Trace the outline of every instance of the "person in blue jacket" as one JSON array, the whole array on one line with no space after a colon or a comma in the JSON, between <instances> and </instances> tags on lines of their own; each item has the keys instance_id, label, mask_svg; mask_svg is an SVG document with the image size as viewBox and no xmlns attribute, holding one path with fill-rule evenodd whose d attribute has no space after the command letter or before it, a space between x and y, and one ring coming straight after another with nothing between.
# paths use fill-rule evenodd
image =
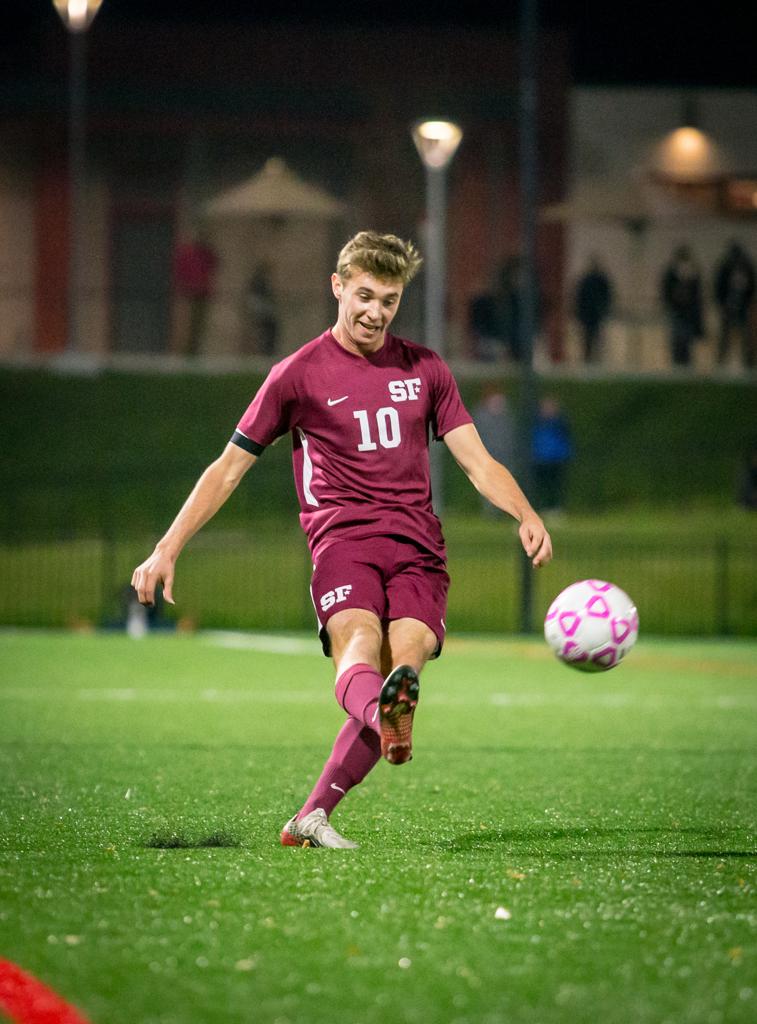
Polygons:
<instances>
[{"instance_id":1,"label":"person in blue jacket","mask_svg":"<svg viewBox=\"0 0 757 1024\"><path fill-rule=\"evenodd\" d=\"M564 506L564 494L567 468L573 457L574 451L570 427L558 401L554 396L545 396L540 401L532 438L533 482L537 508L544 512L560 512Z\"/></svg>"}]
</instances>

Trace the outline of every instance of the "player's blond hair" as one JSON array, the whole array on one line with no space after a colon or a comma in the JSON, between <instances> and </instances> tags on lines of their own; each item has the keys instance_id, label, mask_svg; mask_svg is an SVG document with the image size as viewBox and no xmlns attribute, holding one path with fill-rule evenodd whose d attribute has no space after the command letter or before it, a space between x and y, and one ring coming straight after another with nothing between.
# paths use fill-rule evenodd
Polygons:
<instances>
[{"instance_id":1,"label":"player's blond hair","mask_svg":"<svg viewBox=\"0 0 757 1024\"><path fill-rule=\"evenodd\" d=\"M357 272L366 272L381 280L401 280L404 286L412 280L422 263L422 259L413 244L392 234L383 234L373 231L361 231L348 241L339 253L337 264L337 273L344 281Z\"/></svg>"}]
</instances>

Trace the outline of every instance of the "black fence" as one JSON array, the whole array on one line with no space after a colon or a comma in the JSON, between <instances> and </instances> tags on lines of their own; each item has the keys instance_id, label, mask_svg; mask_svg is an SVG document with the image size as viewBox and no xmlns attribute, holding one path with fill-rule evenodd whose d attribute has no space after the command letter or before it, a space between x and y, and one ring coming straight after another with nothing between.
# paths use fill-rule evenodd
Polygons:
<instances>
[{"instance_id":1,"label":"black fence","mask_svg":"<svg viewBox=\"0 0 757 1024\"><path fill-rule=\"evenodd\" d=\"M673 544L664 540L601 540L587 531L585 536L557 537L559 558L534 576L533 628L537 631L553 597L567 584L582 578L610 579L631 594L639 610L642 630L648 634L690 636L757 636L757 545L721 536L705 542ZM175 588L176 608L160 608L155 625L209 628L273 630L313 628L314 615L309 592L310 558L295 517L277 518L256 516L245 529L209 528L195 537L179 559ZM7 626L77 627L90 626L121 628L126 624L131 571L151 551L155 535L119 537L112 532L105 536L79 536L0 545L0 624ZM473 517L457 516L446 524L452 580L447 624L453 632L512 633L520 630L520 554L515 533L505 522L488 527Z\"/></svg>"}]
</instances>

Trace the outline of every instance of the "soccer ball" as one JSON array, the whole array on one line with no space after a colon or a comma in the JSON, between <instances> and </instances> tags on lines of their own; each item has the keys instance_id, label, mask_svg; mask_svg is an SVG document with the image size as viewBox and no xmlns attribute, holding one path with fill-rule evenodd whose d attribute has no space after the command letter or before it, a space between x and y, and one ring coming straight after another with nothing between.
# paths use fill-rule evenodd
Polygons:
<instances>
[{"instance_id":1,"label":"soccer ball","mask_svg":"<svg viewBox=\"0 0 757 1024\"><path fill-rule=\"evenodd\" d=\"M614 584L599 580L584 580L568 586L552 602L545 618L544 633L546 641L560 660L577 669L588 672L604 671L614 667L621 661L636 642L639 625L638 614L633 602L627 594Z\"/></svg>"}]
</instances>

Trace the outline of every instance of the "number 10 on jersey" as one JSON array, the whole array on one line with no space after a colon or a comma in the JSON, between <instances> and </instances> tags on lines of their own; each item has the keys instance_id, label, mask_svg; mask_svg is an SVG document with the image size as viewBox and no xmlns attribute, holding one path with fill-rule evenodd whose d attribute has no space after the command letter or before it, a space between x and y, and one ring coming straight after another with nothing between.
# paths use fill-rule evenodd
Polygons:
<instances>
[{"instance_id":1,"label":"number 10 on jersey","mask_svg":"<svg viewBox=\"0 0 757 1024\"><path fill-rule=\"evenodd\" d=\"M401 442L400 423L397 411L394 407L381 407L375 414L376 427L379 445L387 450L397 447ZM377 449L378 445L373 439L371 430L372 426L370 417L366 410L355 410L352 415L358 420L361 434L361 443L357 445L358 451L373 451Z\"/></svg>"}]
</instances>

